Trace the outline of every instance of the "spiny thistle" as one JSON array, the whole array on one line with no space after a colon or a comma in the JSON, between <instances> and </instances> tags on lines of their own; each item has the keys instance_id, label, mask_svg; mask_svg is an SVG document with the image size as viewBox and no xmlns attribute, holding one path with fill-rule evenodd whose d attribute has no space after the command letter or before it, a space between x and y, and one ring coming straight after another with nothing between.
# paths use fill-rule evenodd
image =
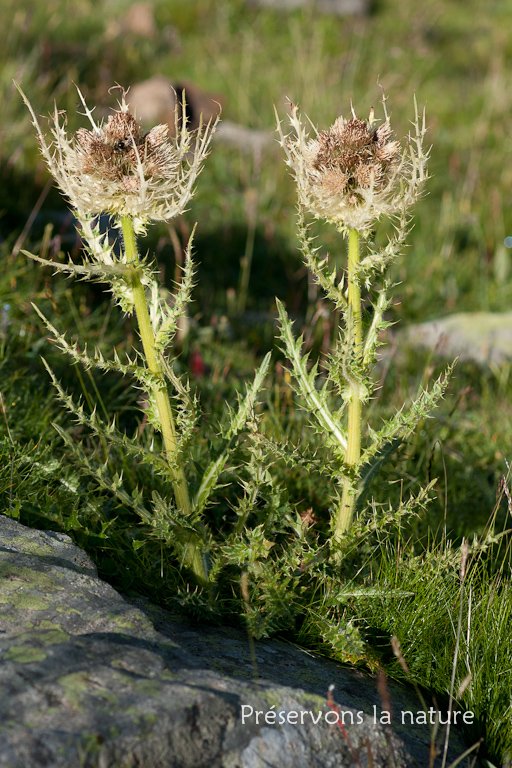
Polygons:
<instances>
[{"instance_id":1,"label":"spiny thistle","mask_svg":"<svg viewBox=\"0 0 512 768\"><path fill-rule=\"evenodd\" d=\"M66 130L66 118L56 107L50 121L51 140L46 138L28 100L24 97L37 131L42 153L53 176L79 216L106 213L116 216L132 216L137 229L141 229L149 220L168 221L184 211L194 191L194 185L208 151L215 124L209 124L196 132L189 132L185 124L176 130L177 140L170 138L168 125L158 125L145 135L129 110L122 90L119 110L109 117L106 124L97 125L79 89L77 91L93 130L81 128L70 138Z\"/></svg>"},{"instance_id":2,"label":"spiny thistle","mask_svg":"<svg viewBox=\"0 0 512 768\"><path fill-rule=\"evenodd\" d=\"M426 125L420 126L416 113L416 136L403 148L394 138L384 101L385 121L379 126L372 108L367 122L358 118L353 111L350 120L339 116L329 130L318 132L315 127L316 138L310 139L295 104L291 104L290 123L295 134L285 136L278 121L280 142L286 154L286 161L296 179L300 204L315 216L334 224L346 235L351 228L365 235L382 215L391 216L411 206L421 192L426 176L427 155L421 147Z\"/></svg>"},{"instance_id":3,"label":"spiny thistle","mask_svg":"<svg viewBox=\"0 0 512 768\"><path fill-rule=\"evenodd\" d=\"M194 184L203 164L216 122L189 133L184 120L180 125L176 114L176 139L170 138L167 125L158 125L145 135L128 109L123 91L118 110L103 124L97 125L79 90L78 93L93 130L81 128L70 138L66 131L66 116L55 108L50 124L51 139L46 139L30 104L23 94L38 134L42 153L51 172L72 206L86 250L83 264L50 262L32 254L26 254L51 268L107 283L123 311L136 314L143 352L134 360L121 361L114 350L114 359L105 359L100 351L93 353L70 343L39 313L60 348L84 366L133 375L136 385L147 392L146 414L150 423L161 433L164 447L163 457L156 455L153 462L155 470L171 481L174 493L174 504L154 495L152 511L146 509L137 493L132 498L132 507L173 546L181 561L188 565L202 585L208 581L205 552L210 538L202 515L240 435L245 428L269 365L270 355L266 356L245 396L239 398L238 408L231 409L221 451L210 457L192 496L187 475L198 418L196 403L190 394L188 382L177 375L167 356L181 315L186 311L193 285L194 271L191 255L192 237L186 250L182 279L172 304L163 298L152 267L138 252L136 233L142 233L150 220L167 221L183 212L194 191ZM60 398L68 409L102 439L144 461L150 460L145 450L118 432L114 426L102 423L95 411L89 418L66 394L52 374ZM98 218L101 213L109 214L113 223L122 233L122 253L118 253L99 227ZM96 480L117 495L123 504L130 500L116 474L109 479L104 466L95 473ZM82 466L90 466L83 450L67 438ZM172 408L168 385L173 388L178 407Z\"/></svg>"},{"instance_id":4,"label":"spiny thistle","mask_svg":"<svg viewBox=\"0 0 512 768\"><path fill-rule=\"evenodd\" d=\"M370 327L363 328L361 287L370 288L373 281L399 253L407 234L408 210L422 192L427 175L426 165L429 152L422 148L426 130L424 113L421 119L415 102L414 131L403 146L394 138L383 97L384 121L379 125L372 108L367 122L358 118L352 109L352 118L338 117L329 130L319 132L311 139L299 115L297 105L291 104L290 122L292 133L285 136L278 118L279 138L297 185L299 204L299 237L306 262L318 283L341 312L344 322L326 366L328 378L320 389L316 386L317 368L308 366L308 356L301 353L301 340L295 341L289 319L282 305L278 302L281 324L281 336L297 382L295 389L305 401L305 406L325 435L338 464L335 486L342 489L342 494L335 493L332 527L334 548L338 557L343 536L352 524L356 501L364 489L363 475L371 477L386 451L414 429L420 413L425 416L446 387L446 377L437 381L431 394L423 393L407 414L399 413L378 432L368 429L371 444L362 450L362 409L375 387L371 374L380 333L388 325L383 316L390 304L387 295L388 283L385 279L379 288ZM319 258L310 238L304 217L305 211L332 224L348 239L348 256L346 277L338 277L336 268L329 267L328 259ZM367 256L361 260L361 239L366 239L379 219L385 216L395 221L396 233L380 252L369 243ZM342 399L343 406L333 413L328 400L334 392ZM349 413L345 427L345 409Z\"/></svg>"}]
</instances>

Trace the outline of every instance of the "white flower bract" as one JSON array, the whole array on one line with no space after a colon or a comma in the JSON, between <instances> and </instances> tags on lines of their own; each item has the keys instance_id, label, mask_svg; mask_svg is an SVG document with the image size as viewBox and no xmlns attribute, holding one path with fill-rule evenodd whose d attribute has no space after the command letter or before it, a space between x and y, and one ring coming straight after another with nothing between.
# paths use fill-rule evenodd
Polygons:
<instances>
[{"instance_id":1,"label":"white flower bract","mask_svg":"<svg viewBox=\"0 0 512 768\"><path fill-rule=\"evenodd\" d=\"M105 123L97 125L79 90L78 92L92 130L82 128L69 137L66 128L66 115L56 108L50 119L50 140L44 135L32 108L26 98L39 139L42 153L51 173L80 218L105 213L115 216L131 216L139 229L150 220L169 221L184 211L194 192L194 186L208 152L210 140L216 124L209 124L196 132L189 132L185 124L176 127L177 139L170 139L168 125L158 125L144 136L134 117L128 112L124 91L118 109Z\"/></svg>"},{"instance_id":2,"label":"white flower bract","mask_svg":"<svg viewBox=\"0 0 512 768\"><path fill-rule=\"evenodd\" d=\"M316 136L311 139L295 104L291 104L290 124L293 130L291 134L284 135L278 118L279 141L286 154L286 163L291 169L297 185L299 203L314 216L334 224L344 235L353 228L365 236L382 215L391 216L398 215L411 206L420 194L427 176L426 167L428 152L424 152L423 141L426 131L424 113L421 120L415 103L414 133L409 136L404 148L393 137L384 101L385 120L378 126L372 108L368 121L359 120L353 112L350 120L339 116L329 130L320 132L313 126Z\"/></svg>"}]
</instances>

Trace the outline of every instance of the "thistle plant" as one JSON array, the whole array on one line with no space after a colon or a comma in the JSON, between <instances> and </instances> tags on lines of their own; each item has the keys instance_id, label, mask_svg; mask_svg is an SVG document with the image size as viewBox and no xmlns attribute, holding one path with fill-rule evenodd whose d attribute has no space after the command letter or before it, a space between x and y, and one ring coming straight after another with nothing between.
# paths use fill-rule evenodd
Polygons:
<instances>
[{"instance_id":1,"label":"thistle plant","mask_svg":"<svg viewBox=\"0 0 512 768\"><path fill-rule=\"evenodd\" d=\"M386 454L423 419L444 391L448 377L440 376L430 392L423 392L406 413L403 409L377 431L364 423L363 406L368 403L375 388L372 372L380 342L380 332L388 326L385 314L390 305L390 282L385 270L401 251L408 231L410 208L422 193L427 176L428 151L424 146L426 130L425 113L420 116L416 102L413 129L403 146L393 136L384 98L384 120L378 121L372 108L368 120L359 119L353 111L349 119L339 116L330 129L319 132L311 139L295 105L291 104L290 124L293 132L285 135L278 117L279 138L297 186L299 218L299 237L306 264L328 298L340 312L342 320L333 349L326 364L326 379L321 381L316 363L311 367L308 354L302 355L302 339L295 339L291 323L283 306L278 302L281 338L295 378L294 387L317 429L324 434L334 465L334 491L332 523L332 544L338 555L343 537L352 524L357 500ZM348 244L347 268L341 276L328 257L321 257L309 233L307 213L334 226ZM375 246L372 234L381 218L390 218L394 224L394 234L381 249ZM364 323L362 289L372 296L372 312L365 313L372 319ZM363 447L362 440L367 432L369 441Z\"/></svg>"},{"instance_id":2,"label":"thistle plant","mask_svg":"<svg viewBox=\"0 0 512 768\"><path fill-rule=\"evenodd\" d=\"M81 128L72 136L67 135L65 114L55 109L50 121L51 138L46 137L27 98L20 92L29 109L47 166L72 208L85 249L82 264L52 262L28 253L31 258L58 271L105 283L123 312L136 318L143 350L133 359L121 360L116 352L107 360L102 353L72 344L38 312L61 349L82 365L132 376L137 387L146 391L146 419L162 435L163 453L152 453L100 419L96 411L89 415L66 394L50 370L60 398L79 420L103 439L142 462L149 462L173 487L174 503L154 493L152 509L148 509L141 494L129 495L123 489L121 476L109 476L105 467L94 468L82 448L59 430L78 456L83 467L89 468L103 487L115 493L122 502L130 504L165 540L170 542L203 585L208 579L205 553L209 542L203 514L236 442L250 416L270 360L266 357L237 409L230 410L220 453L211 457L192 493L187 475L191 447L199 415L187 381L175 374L170 353L179 318L186 310L193 286L194 266L191 255L192 237L188 244L181 282L172 302L163 299L151 262L139 254L137 240L152 221L169 221L184 211L194 192L195 183L202 168L216 123L211 123L192 133L176 116L176 139L170 137L168 125L158 125L145 135L128 108L123 90L118 110L98 125L79 90L78 94L91 128ZM123 245L119 254L99 225L99 214L107 214Z\"/></svg>"}]
</instances>

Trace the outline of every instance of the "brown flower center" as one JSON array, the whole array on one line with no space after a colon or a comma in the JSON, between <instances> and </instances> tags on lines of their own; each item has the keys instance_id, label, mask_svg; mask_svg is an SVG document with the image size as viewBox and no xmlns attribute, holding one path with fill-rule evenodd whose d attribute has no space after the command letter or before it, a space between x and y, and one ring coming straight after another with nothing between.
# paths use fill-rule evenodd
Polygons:
<instances>
[{"instance_id":1,"label":"brown flower center","mask_svg":"<svg viewBox=\"0 0 512 768\"><path fill-rule=\"evenodd\" d=\"M105 180L118 181L124 192L136 192L140 185L140 163L145 178L164 178L167 155L165 150L168 128L163 125L155 127L148 134L143 135L140 126L130 113L121 111L109 116L106 126L97 133L81 128L75 134L81 173L95 175Z\"/></svg>"},{"instance_id":2,"label":"brown flower center","mask_svg":"<svg viewBox=\"0 0 512 768\"><path fill-rule=\"evenodd\" d=\"M391 131L387 123L375 129L364 121L356 118L345 121L339 117L330 130L319 133L317 141L319 145L316 156L312 164L314 169L321 172L324 177L320 181L323 188L334 189L334 172L341 183L337 189L338 193L344 193L345 189L369 188L372 184L377 187L385 185L387 173L397 162L401 147L398 142L391 140Z\"/></svg>"}]
</instances>

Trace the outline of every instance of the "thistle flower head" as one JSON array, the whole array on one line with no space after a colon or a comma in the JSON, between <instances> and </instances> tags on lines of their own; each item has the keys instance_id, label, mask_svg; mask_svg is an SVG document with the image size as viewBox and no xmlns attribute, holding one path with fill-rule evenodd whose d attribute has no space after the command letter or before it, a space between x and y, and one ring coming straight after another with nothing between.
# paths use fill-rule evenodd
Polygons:
<instances>
[{"instance_id":1,"label":"thistle flower head","mask_svg":"<svg viewBox=\"0 0 512 768\"><path fill-rule=\"evenodd\" d=\"M177 132L177 139L170 139L168 125L159 125L144 135L134 116L129 112L123 90L119 107L104 124L97 125L79 90L78 92L92 129L80 128L71 138L66 132L66 115L56 109L50 120L51 140L45 136L30 105L25 98L39 136L42 153L53 176L73 207L79 214L78 218L106 213L116 216L132 216L139 229L150 220L169 220L183 212L194 191L194 185L208 151L209 144L215 125L210 124L202 130L192 133L183 124Z\"/></svg>"},{"instance_id":2,"label":"thistle flower head","mask_svg":"<svg viewBox=\"0 0 512 768\"><path fill-rule=\"evenodd\" d=\"M314 215L336 225L343 234L352 228L366 234L382 215L393 216L408 208L418 196L426 178L426 162L429 154L423 151L422 142L426 130L424 116L421 122L416 107L415 136L410 138L404 148L394 139L384 102L385 121L379 124L372 109L367 121L361 120L353 113L349 120L339 116L328 131L316 131L316 138L310 139L298 113L297 105L291 104L290 123L295 133L284 136L278 119L280 142L285 151L288 165L292 170L297 184L300 204Z\"/></svg>"}]
</instances>

